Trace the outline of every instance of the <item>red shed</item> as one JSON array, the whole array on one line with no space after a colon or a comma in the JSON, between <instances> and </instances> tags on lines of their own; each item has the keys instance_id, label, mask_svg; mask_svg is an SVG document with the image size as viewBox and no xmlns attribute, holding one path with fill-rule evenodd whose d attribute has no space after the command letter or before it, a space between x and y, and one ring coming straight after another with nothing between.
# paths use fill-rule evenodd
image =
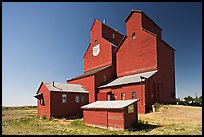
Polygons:
<instances>
[{"instance_id":1,"label":"red shed","mask_svg":"<svg viewBox=\"0 0 204 137\"><path fill-rule=\"evenodd\" d=\"M41 116L46 116L46 118L54 117L59 118L63 118L61 117L67 118L76 115L82 114L81 106L88 104L89 100L88 97L89 95L87 90L82 87L82 85L78 84L57 83L55 82L42 82L35 96L38 100L37 102L38 106L38 116L43 117Z\"/></svg>"},{"instance_id":2,"label":"red shed","mask_svg":"<svg viewBox=\"0 0 204 137\"><path fill-rule=\"evenodd\" d=\"M140 99L134 99L132 100L127 100L107 101L97 101L81 107L83 110L83 112L84 124L92 126L110 129L126 129L134 127L132 126L138 123L138 119L137 102Z\"/></svg>"}]
</instances>

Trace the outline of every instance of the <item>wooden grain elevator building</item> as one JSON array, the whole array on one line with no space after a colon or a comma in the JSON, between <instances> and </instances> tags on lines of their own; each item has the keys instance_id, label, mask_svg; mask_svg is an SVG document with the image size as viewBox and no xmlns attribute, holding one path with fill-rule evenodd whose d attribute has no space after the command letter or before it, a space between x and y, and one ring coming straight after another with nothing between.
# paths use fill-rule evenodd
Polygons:
<instances>
[{"instance_id":1,"label":"wooden grain elevator building","mask_svg":"<svg viewBox=\"0 0 204 137\"><path fill-rule=\"evenodd\" d=\"M157 102L163 104L173 103L175 99L175 74L174 49L162 39L162 29L154 22L142 11L132 10L125 20L126 26L126 34L124 35L108 26L105 22L100 22L99 20L95 19L90 29L90 42L83 57L84 65L84 72L80 75L67 80L66 84L70 86L73 84L80 86L83 90L75 89L74 92L69 92L69 94L80 94L84 96L86 101L75 107L81 108L81 106L98 101L106 101L140 99L137 103L138 113L148 113L152 105ZM42 97L39 93L35 94L38 99L38 110L40 115L51 113L55 113L49 105L51 104L55 104L56 100L63 100L61 95L52 99L50 95L48 96L50 104L45 101L43 105L47 107L42 107L39 98ZM63 115L69 112L70 109L66 111L59 111ZM67 108L73 106L71 103L67 103ZM47 93L52 93L52 92L43 93L45 98ZM41 91L42 86L40 86L39 91ZM62 106L62 102L57 105ZM58 111L58 107L54 111Z\"/></svg>"}]
</instances>

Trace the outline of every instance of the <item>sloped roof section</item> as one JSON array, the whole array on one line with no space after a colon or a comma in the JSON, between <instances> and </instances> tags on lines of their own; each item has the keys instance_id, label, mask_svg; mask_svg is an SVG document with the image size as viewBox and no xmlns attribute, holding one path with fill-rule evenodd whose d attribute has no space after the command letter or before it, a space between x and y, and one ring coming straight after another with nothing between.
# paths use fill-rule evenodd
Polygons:
<instances>
[{"instance_id":1,"label":"sloped roof section","mask_svg":"<svg viewBox=\"0 0 204 137\"><path fill-rule=\"evenodd\" d=\"M65 83L49 82L44 82L44 83L49 90L52 91L67 92L71 92L86 93L90 93L84 88L83 87L83 86L79 84L69 84Z\"/></svg>"},{"instance_id":2,"label":"sloped roof section","mask_svg":"<svg viewBox=\"0 0 204 137\"><path fill-rule=\"evenodd\" d=\"M75 77L68 80L67 81L73 80L84 77L92 75L107 68L111 66L112 65L108 65L108 66L101 67L93 70L91 70L85 73Z\"/></svg>"},{"instance_id":3,"label":"sloped roof section","mask_svg":"<svg viewBox=\"0 0 204 137\"><path fill-rule=\"evenodd\" d=\"M139 99L133 99L131 100L116 100L112 101L114 100L110 101L97 101L83 106L80 108L87 109L92 109L101 108L114 109L118 109L123 108L137 101L139 101Z\"/></svg>"},{"instance_id":4,"label":"sloped roof section","mask_svg":"<svg viewBox=\"0 0 204 137\"><path fill-rule=\"evenodd\" d=\"M162 30L153 20L146 15L143 11L137 10L132 10L126 18L125 21L126 23L128 20L134 12L140 13L147 17L148 19L160 29Z\"/></svg>"},{"instance_id":5,"label":"sloped roof section","mask_svg":"<svg viewBox=\"0 0 204 137\"><path fill-rule=\"evenodd\" d=\"M132 83L141 82L141 77L145 78L149 78L150 77L158 71L159 70L153 70L155 71L150 71L142 73L134 74L135 75L130 75L118 78L104 85L97 87L99 88L103 88L108 87L121 85L128 84Z\"/></svg>"}]
</instances>

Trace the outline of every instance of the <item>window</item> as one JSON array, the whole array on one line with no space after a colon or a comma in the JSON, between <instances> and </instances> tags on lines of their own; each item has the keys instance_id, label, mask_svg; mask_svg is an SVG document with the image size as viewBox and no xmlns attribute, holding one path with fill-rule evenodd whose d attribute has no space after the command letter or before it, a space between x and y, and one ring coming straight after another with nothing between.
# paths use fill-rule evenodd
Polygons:
<instances>
[{"instance_id":1,"label":"window","mask_svg":"<svg viewBox=\"0 0 204 137\"><path fill-rule=\"evenodd\" d=\"M75 102L79 103L80 102L80 98L79 95L76 95L75 98Z\"/></svg>"},{"instance_id":2,"label":"window","mask_svg":"<svg viewBox=\"0 0 204 137\"><path fill-rule=\"evenodd\" d=\"M81 96L81 102L84 102L84 96Z\"/></svg>"},{"instance_id":3,"label":"window","mask_svg":"<svg viewBox=\"0 0 204 137\"><path fill-rule=\"evenodd\" d=\"M135 39L136 38L135 33L134 31L132 34L132 39Z\"/></svg>"},{"instance_id":4,"label":"window","mask_svg":"<svg viewBox=\"0 0 204 137\"><path fill-rule=\"evenodd\" d=\"M107 100L110 101L111 99L111 95L107 95Z\"/></svg>"},{"instance_id":5,"label":"window","mask_svg":"<svg viewBox=\"0 0 204 137\"><path fill-rule=\"evenodd\" d=\"M136 92L132 92L132 99L136 99Z\"/></svg>"},{"instance_id":6,"label":"window","mask_svg":"<svg viewBox=\"0 0 204 137\"><path fill-rule=\"evenodd\" d=\"M122 93L121 96L121 100L125 100L125 93Z\"/></svg>"},{"instance_id":7,"label":"window","mask_svg":"<svg viewBox=\"0 0 204 137\"><path fill-rule=\"evenodd\" d=\"M43 105L44 105L44 101L42 97L40 100L40 104Z\"/></svg>"},{"instance_id":8,"label":"window","mask_svg":"<svg viewBox=\"0 0 204 137\"><path fill-rule=\"evenodd\" d=\"M67 96L68 95L64 94L62 96L62 103L67 103Z\"/></svg>"},{"instance_id":9,"label":"window","mask_svg":"<svg viewBox=\"0 0 204 137\"><path fill-rule=\"evenodd\" d=\"M115 34L112 34L112 37L115 38Z\"/></svg>"},{"instance_id":10,"label":"window","mask_svg":"<svg viewBox=\"0 0 204 137\"><path fill-rule=\"evenodd\" d=\"M106 81L106 75L103 76L104 82Z\"/></svg>"},{"instance_id":11,"label":"window","mask_svg":"<svg viewBox=\"0 0 204 137\"><path fill-rule=\"evenodd\" d=\"M130 105L128 107L128 113L134 113L134 104Z\"/></svg>"},{"instance_id":12,"label":"window","mask_svg":"<svg viewBox=\"0 0 204 137\"><path fill-rule=\"evenodd\" d=\"M94 43L97 43L97 40L95 40Z\"/></svg>"}]
</instances>

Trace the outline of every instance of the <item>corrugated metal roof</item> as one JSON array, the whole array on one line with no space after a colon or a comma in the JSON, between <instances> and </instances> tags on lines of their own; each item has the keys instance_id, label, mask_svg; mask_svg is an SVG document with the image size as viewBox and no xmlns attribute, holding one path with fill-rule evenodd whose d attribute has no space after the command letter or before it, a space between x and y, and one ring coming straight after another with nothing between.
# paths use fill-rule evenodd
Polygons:
<instances>
[{"instance_id":1,"label":"corrugated metal roof","mask_svg":"<svg viewBox=\"0 0 204 137\"><path fill-rule=\"evenodd\" d=\"M122 100L106 101L98 101L82 106L81 108L85 109L88 108L86 109L97 108L103 108L114 109L123 108L137 101L139 101L139 99L134 99L130 100Z\"/></svg>"},{"instance_id":2,"label":"corrugated metal roof","mask_svg":"<svg viewBox=\"0 0 204 137\"><path fill-rule=\"evenodd\" d=\"M90 93L84 88L83 87L83 86L79 84L74 84L60 83L54 82L54 86L53 87L53 82L44 82L44 83L49 90L52 91L71 92L87 93Z\"/></svg>"},{"instance_id":3,"label":"corrugated metal roof","mask_svg":"<svg viewBox=\"0 0 204 137\"><path fill-rule=\"evenodd\" d=\"M98 72L107 68L111 66L112 65L108 65L103 67L102 67L92 70L89 71L85 73L75 77L68 80L66 81L68 81L80 78L92 75Z\"/></svg>"},{"instance_id":4,"label":"corrugated metal roof","mask_svg":"<svg viewBox=\"0 0 204 137\"><path fill-rule=\"evenodd\" d=\"M141 82L141 77L149 78L150 77L158 71L159 70L155 70L153 71L152 71L141 73L136 74L132 75L130 75L118 78L104 85L97 87L100 88L115 86L120 85L133 83L140 82Z\"/></svg>"}]
</instances>

